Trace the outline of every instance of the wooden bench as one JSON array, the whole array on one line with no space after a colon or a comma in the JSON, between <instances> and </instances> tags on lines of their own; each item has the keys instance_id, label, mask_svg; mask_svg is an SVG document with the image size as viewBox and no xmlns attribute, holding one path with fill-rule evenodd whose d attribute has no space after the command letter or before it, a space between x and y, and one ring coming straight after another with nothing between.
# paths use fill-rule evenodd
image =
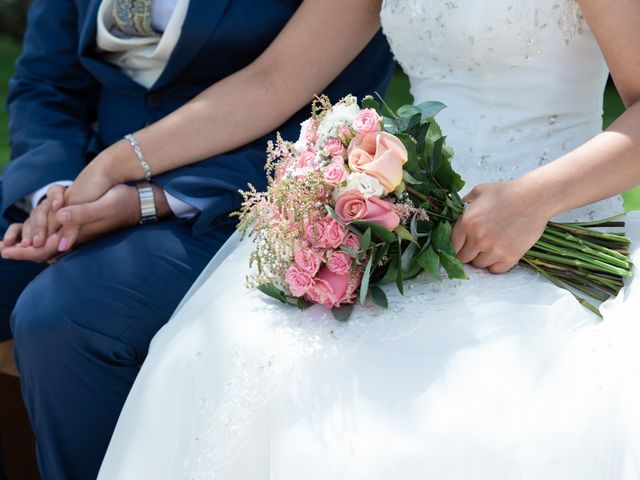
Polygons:
<instances>
[{"instance_id":1,"label":"wooden bench","mask_svg":"<svg viewBox=\"0 0 640 480\"><path fill-rule=\"evenodd\" d=\"M35 454L35 444L28 418L21 396L18 375L13 358L13 345L11 341L0 344L0 468L5 470L0 472L0 480L38 480L39 476L37 470Z\"/></svg>"},{"instance_id":2,"label":"wooden bench","mask_svg":"<svg viewBox=\"0 0 640 480\"><path fill-rule=\"evenodd\" d=\"M8 341L0 343L0 374L18 377L18 372L15 363L13 353L13 341Z\"/></svg>"},{"instance_id":3,"label":"wooden bench","mask_svg":"<svg viewBox=\"0 0 640 480\"><path fill-rule=\"evenodd\" d=\"M15 377L0 374L0 440L2 448L4 471L7 480L39 480L35 455L35 443L20 392L19 380Z\"/></svg>"}]
</instances>

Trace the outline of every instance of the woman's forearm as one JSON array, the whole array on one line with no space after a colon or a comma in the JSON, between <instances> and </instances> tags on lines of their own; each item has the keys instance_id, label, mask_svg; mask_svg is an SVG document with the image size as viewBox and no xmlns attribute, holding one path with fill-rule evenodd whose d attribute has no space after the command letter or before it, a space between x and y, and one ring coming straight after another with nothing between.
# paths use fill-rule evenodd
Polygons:
<instances>
[{"instance_id":1,"label":"woman's forearm","mask_svg":"<svg viewBox=\"0 0 640 480\"><path fill-rule=\"evenodd\" d=\"M212 86L181 108L149 127L134 133L154 174L159 174L242 146L274 130L326 88L369 42L379 28L379 1L362 0L346 3L336 0L305 0L291 20L262 56L250 65ZM118 183L139 179L142 175L140 165L127 142L122 140L106 151L97 160Z\"/></svg>"},{"instance_id":2,"label":"woman's forearm","mask_svg":"<svg viewBox=\"0 0 640 480\"><path fill-rule=\"evenodd\" d=\"M515 181L522 186L524 192L551 216L601 200L621 193L640 184L640 103L636 103L629 108L611 127L582 146L551 163L535 170Z\"/></svg>"}]
</instances>

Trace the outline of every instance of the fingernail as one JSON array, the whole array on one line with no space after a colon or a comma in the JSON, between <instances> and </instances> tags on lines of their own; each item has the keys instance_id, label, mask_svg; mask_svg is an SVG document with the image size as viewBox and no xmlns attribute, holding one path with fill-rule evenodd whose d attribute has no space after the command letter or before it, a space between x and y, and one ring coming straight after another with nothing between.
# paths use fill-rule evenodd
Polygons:
<instances>
[{"instance_id":1,"label":"fingernail","mask_svg":"<svg viewBox=\"0 0 640 480\"><path fill-rule=\"evenodd\" d=\"M39 234L35 234L33 238L33 242L36 243L40 241L41 240L41 236Z\"/></svg>"},{"instance_id":2,"label":"fingernail","mask_svg":"<svg viewBox=\"0 0 640 480\"><path fill-rule=\"evenodd\" d=\"M58 250L59 252L63 252L67 250L69 245L69 240L63 237L60 241L58 245Z\"/></svg>"},{"instance_id":3,"label":"fingernail","mask_svg":"<svg viewBox=\"0 0 640 480\"><path fill-rule=\"evenodd\" d=\"M61 221L64 222L69 222L71 219L71 213L67 211L63 211L65 212L61 212Z\"/></svg>"}]
</instances>

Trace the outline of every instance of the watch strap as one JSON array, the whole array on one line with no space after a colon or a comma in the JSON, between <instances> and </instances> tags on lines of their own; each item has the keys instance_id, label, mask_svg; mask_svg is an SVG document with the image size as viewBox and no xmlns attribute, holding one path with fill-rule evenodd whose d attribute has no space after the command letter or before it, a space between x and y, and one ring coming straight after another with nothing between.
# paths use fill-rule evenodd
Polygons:
<instances>
[{"instance_id":1,"label":"watch strap","mask_svg":"<svg viewBox=\"0 0 640 480\"><path fill-rule=\"evenodd\" d=\"M152 185L147 182L143 182L136 185L139 194L141 215L140 224L145 224L157 222L158 221L154 195Z\"/></svg>"}]
</instances>

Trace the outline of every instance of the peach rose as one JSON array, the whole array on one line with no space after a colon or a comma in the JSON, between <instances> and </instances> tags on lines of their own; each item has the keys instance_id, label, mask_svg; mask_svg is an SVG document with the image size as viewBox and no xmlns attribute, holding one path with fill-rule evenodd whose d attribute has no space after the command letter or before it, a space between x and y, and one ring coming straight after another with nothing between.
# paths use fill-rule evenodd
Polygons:
<instances>
[{"instance_id":1,"label":"peach rose","mask_svg":"<svg viewBox=\"0 0 640 480\"><path fill-rule=\"evenodd\" d=\"M328 308L336 307L349 299L349 274L344 274L340 275L332 272L327 268L323 267L316 276L313 283L306 293L306 297L309 301L323 305Z\"/></svg>"},{"instance_id":2,"label":"peach rose","mask_svg":"<svg viewBox=\"0 0 640 480\"><path fill-rule=\"evenodd\" d=\"M304 248L296 252L294 257L295 261L295 265L303 272L312 277L317 273L319 269L322 264L322 259L315 249L308 248Z\"/></svg>"},{"instance_id":3,"label":"peach rose","mask_svg":"<svg viewBox=\"0 0 640 480\"><path fill-rule=\"evenodd\" d=\"M391 231L397 227L400 222L400 218L392 209L393 204L387 201L374 197L365 198L363 194L356 190L349 190L342 195L338 200L336 204L335 210L337 214L344 223L348 224L356 220L369 221L380 225Z\"/></svg>"},{"instance_id":4,"label":"peach rose","mask_svg":"<svg viewBox=\"0 0 640 480\"><path fill-rule=\"evenodd\" d=\"M327 261L327 268L332 272L338 274L346 274L350 271L352 264L353 258L345 252L339 251L332 251Z\"/></svg>"},{"instance_id":5,"label":"peach rose","mask_svg":"<svg viewBox=\"0 0 640 480\"><path fill-rule=\"evenodd\" d=\"M313 278L293 264L289 268L285 276L285 280L292 294L297 297L305 295L313 284Z\"/></svg>"},{"instance_id":6,"label":"peach rose","mask_svg":"<svg viewBox=\"0 0 640 480\"><path fill-rule=\"evenodd\" d=\"M380 123L382 119L377 112L373 109L362 109L358 115L355 119L352 125L353 129L359 134L372 133L381 131L381 127Z\"/></svg>"},{"instance_id":7,"label":"peach rose","mask_svg":"<svg viewBox=\"0 0 640 480\"><path fill-rule=\"evenodd\" d=\"M408 153L406 148L398 138L385 132L375 134L375 151L371 154L371 141L374 134L369 133L355 138L350 145L348 152L348 163L352 171L367 174L377 179L383 187L386 195L396 189L403 179L403 165L408 161Z\"/></svg>"}]
</instances>

